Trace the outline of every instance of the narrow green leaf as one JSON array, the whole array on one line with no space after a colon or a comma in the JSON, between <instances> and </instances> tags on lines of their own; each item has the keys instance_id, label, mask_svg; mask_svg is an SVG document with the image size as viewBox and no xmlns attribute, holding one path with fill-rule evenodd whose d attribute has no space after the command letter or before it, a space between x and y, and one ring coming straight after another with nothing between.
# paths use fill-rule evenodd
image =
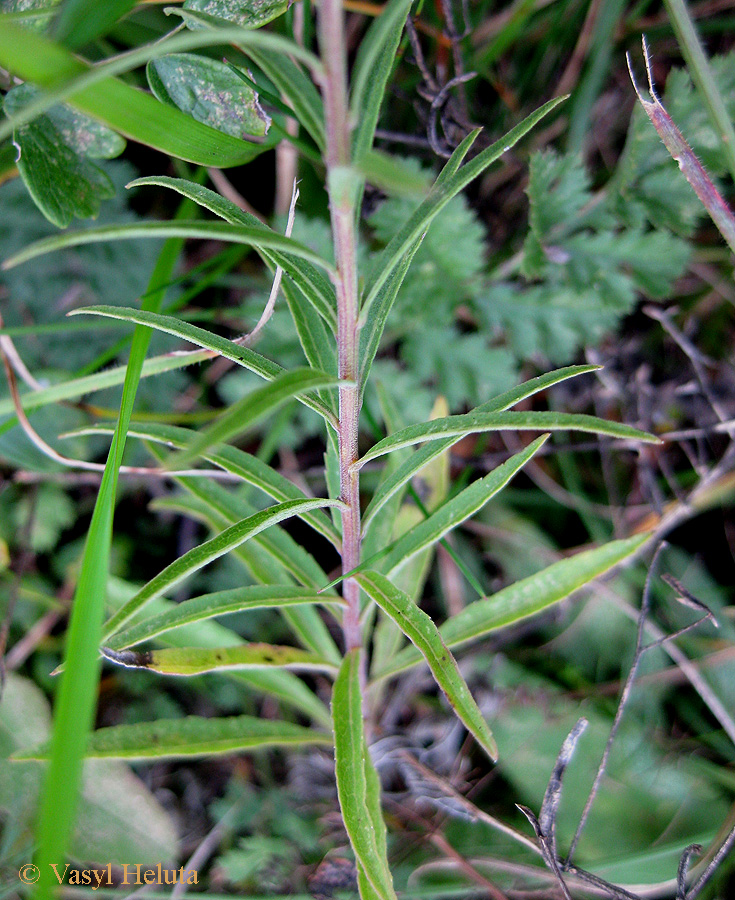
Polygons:
<instances>
[{"instance_id":1,"label":"narrow green leaf","mask_svg":"<svg viewBox=\"0 0 735 900\"><path fill-rule=\"evenodd\" d=\"M462 437L458 436L444 440L431 442L418 449L385 478L376 491L362 518L363 530L367 528L372 519L388 500L433 459L450 449ZM532 379L505 392L477 407L475 412L496 412L503 411L516 403L569 378L596 370L597 366L583 365L562 368Z\"/></svg>"},{"instance_id":2,"label":"narrow green leaf","mask_svg":"<svg viewBox=\"0 0 735 900\"><path fill-rule=\"evenodd\" d=\"M112 635L150 600L161 595L201 568L273 525L301 512L322 507L340 505L340 501L323 499L289 501L275 505L246 518L226 529L208 541L193 548L173 562L144 586L133 598L114 614L105 626L103 641Z\"/></svg>"},{"instance_id":3,"label":"narrow green leaf","mask_svg":"<svg viewBox=\"0 0 735 900\"><path fill-rule=\"evenodd\" d=\"M444 692L459 718L494 762L497 758L497 747L490 730L474 700L453 656L444 642L433 620L405 594L399 590L384 576L376 572L365 572L356 576L356 580L367 594L390 617L422 654L438 684Z\"/></svg>"},{"instance_id":4,"label":"narrow green leaf","mask_svg":"<svg viewBox=\"0 0 735 900\"><path fill-rule=\"evenodd\" d=\"M208 449L203 455L205 459L256 487L277 501L309 499L295 484L255 456L231 446L216 446ZM130 436L180 449L188 447L194 433L185 428L154 423L132 425L128 432ZM301 518L333 544L336 548L340 547L340 536L323 510L313 510L301 514ZM97 425L75 430L72 435L99 434L111 434L109 426Z\"/></svg>"},{"instance_id":5,"label":"narrow green leaf","mask_svg":"<svg viewBox=\"0 0 735 900\"><path fill-rule=\"evenodd\" d=\"M181 648L146 651L113 650L102 647L103 656L113 663L130 668L143 668L163 674L183 676L192 676L216 671L220 672L275 667L305 671L335 672L335 665L310 652L292 647L259 643L250 643L235 647L225 647L213 649Z\"/></svg>"},{"instance_id":6,"label":"narrow green leaf","mask_svg":"<svg viewBox=\"0 0 735 900\"><path fill-rule=\"evenodd\" d=\"M389 0L380 15L376 17L360 44L353 71L350 105L350 116L357 124L353 138L353 159L358 164L371 148L388 81L394 65L397 51L404 24L413 0Z\"/></svg>"},{"instance_id":7,"label":"narrow green leaf","mask_svg":"<svg viewBox=\"0 0 735 900\"><path fill-rule=\"evenodd\" d=\"M198 122L176 109L161 103L152 96L112 77L112 73L124 71L166 53L212 44L228 38L225 33L216 36L211 33L180 36L119 57L113 62L93 68L50 40L12 23L2 16L0 20L0 65L27 81L50 90L23 111L22 116L0 124L0 140L7 138L11 131L63 100L126 137L178 158L201 165L223 167L242 165L269 148L269 144L253 144L225 135ZM248 34L241 29L233 29L237 34ZM278 36L265 35L272 40Z\"/></svg>"},{"instance_id":8,"label":"narrow green leaf","mask_svg":"<svg viewBox=\"0 0 735 900\"><path fill-rule=\"evenodd\" d=\"M271 381L284 371L282 367L249 349L198 327L171 316L147 313L140 310L106 306L94 306L75 310L70 314L77 315L91 314L143 324L178 337L218 354L250 370L267 380ZM333 413L318 401L305 396L298 398L300 402L317 412L330 424L335 428L336 424Z\"/></svg>"},{"instance_id":9,"label":"narrow green leaf","mask_svg":"<svg viewBox=\"0 0 735 900\"><path fill-rule=\"evenodd\" d=\"M336 332L336 300L333 286L321 271L302 259L296 259L277 250L256 248L263 258L272 264L280 266L288 276L310 302L332 331ZM235 204L215 192L195 183L165 176L155 176L136 179L129 183L128 187L154 185L167 187L194 201L231 224L241 224L268 231L268 227L262 223L251 214L239 209ZM328 372L326 366L318 366Z\"/></svg>"},{"instance_id":10,"label":"narrow green leaf","mask_svg":"<svg viewBox=\"0 0 735 900\"><path fill-rule=\"evenodd\" d=\"M272 231L245 225L231 225L225 222L209 221L173 221L161 222L142 221L131 224L101 226L53 236L36 241L3 262L2 268L6 270L39 256L70 247L113 240L129 240L139 238L166 238L175 237L225 241L266 249L275 249L313 262L328 271L333 271L333 267L305 245Z\"/></svg>"},{"instance_id":11,"label":"narrow green leaf","mask_svg":"<svg viewBox=\"0 0 735 900\"><path fill-rule=\"evenodd\" d=\"M346 654L334 685L332 704L335 752L335 765L338 796L344 822L357 862L375 894L381 900L397 900L384 848L384 836L376 829L373 820L375 783L372 777L369 795L367 771L373 768L365 738L362 711L362 694L360 682L360 650L356 649Z\"/></svg>"},{"instance_id":12,"label":"narrow green leaf","mask_svg":"<svg viewBox=\"0 0 735 900\"><path fill-rule=\"evenodd\" d=\"M185 449L171 456L168 462L168 468L183 468L195 458L206 453L209 448L218 443L224 443L233 438L242 434L282 406L287 400L319 387L335 386L340 383L338 376L330 375L307 368L299 368L279 375L268 384L253 391L232 405L210 426L194 436Z\"/></svg>"},{"instance_id":13,"label":"narrow green leaf","mask_svg":"<svg viewBox=\"0 0 735 900\"><path fill-rule=\"evenodd\" d=\"M602 575L634 553L651 537L647 534L621 540L617 540L554 563L536 574L507 587L486 598L474 601L458 614L445 622L438 631L448 647L454 648L484 637L490 633L518 622L545 610L568 597L575 591ZM407 648L395 657L388 666L376 674L376 679L390 677L411 667L421 660L419 656L412 648Z\"/></svg>"},{"instance_id":14,"label":"narrow green leaf","mask_svg":"<svg viewBox=\"0 0 735 900\"><path fill-rule=\"evenodd\" d=\"M473 433L504 430L541 430L546 431L571 430L651 443L659 443L659 438L621 423L603 420L593 416L540 411L532 412L501 411L488 413L476 412L448 417L406 427L375 444L355 465L358 469L369 461L397 449L428 441L439 440L450 437L459 437Z\"/></svg>"},{"instance_id":15,"label":"narrow green leaf","mask_svg":"<svg viewBox=\"0 0 735 900\"><path fill-rule=\"evenodd\" d=\"M426 200L422 202L414 213L383 250L375 257L369 272L361 316L363 321L381 289L405 255L426 230L432 221L451 199L516 143L565 98L557 98L545 104L512 129L501 139L479 154L449 178L439 177ZM464 153L469 148L463 146Z\"/></svg>"},{"instance_id":16,"label":"narrow green leaf","mask_svg":"<svg viewBox=\"0 0 735 900\"><path fill-rule=\"evenodd\" d=\"M146 72L149 85L153 93L160 101L174 106L200 122L226 134L246 140L248 136L265 136L272 121L259 104L257 93L236 76L228 64L210 58L188 53L171 54L149 62Z\"/></svg>"},{"instance_id":17,"label":"narrow green leaf","mask_svg":"<svg viewBox=\"0 0 735 900\"><path fill-rule=\"evenodd\" d=\"M313 744L332 744L331 735L284 721L262 719L245 715L234 717L212 718L193 716L175 719L115 726L99 729L91 734L85 758L125 759L130 760L167 759L183 759L236 753L276 746L303 746ZM14 754L14 759L46 759L48 754L47 745Z\"/></svg>"},{"instance_id":18,"label":"narrow green leaf","mask_svg":"<svg viewBox=\"0 0 735 900\"><path fill-rule=\"evenodd\" d=\"M454 497L447 501L426 518L413 527L398 539L388 554L381 562L381 569L388 574L425 549L432 546L459 524L472 516L509 482L535 454L546 441L549 435L543 435L485 476L474 482Z\"/></svg>"},{"instance_id":19,"label":"narrow green leaf","mask_svg":"<svg viewBox=\"0 0 735 900\"><path fill-rule=\"evenodd\" d=\"M320 595L302 588L289 585L268 585L236 588L206 594L180 602L163 612L138 622L126 629L113 635L107 642L108 648L116 650L128 648L184 625L207 620L219 616L253 609L282 607L307 604L316 605L327 603L343 605L344 601L335 595Z\"/></svg>"}]
</instances>

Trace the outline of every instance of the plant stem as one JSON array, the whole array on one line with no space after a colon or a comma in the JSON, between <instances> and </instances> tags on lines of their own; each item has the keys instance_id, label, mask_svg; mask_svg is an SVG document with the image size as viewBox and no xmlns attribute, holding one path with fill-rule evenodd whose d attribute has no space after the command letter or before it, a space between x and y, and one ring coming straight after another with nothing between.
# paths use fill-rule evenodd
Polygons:
<instances>
[{"instance_id":1,"label":"plant stem","mask_svg":"<svg viewBox=\"0 0 735 900\"><path fill-rule=\"evenodd\" d=\"M342 571L349 571L359 564L360 544L359 471L350 467L358 459L357 446L360 405L358 378L359 314L355 220L355 204L357 196L349 167L351 161L348 107L347 68L342 0L322 0L319 10L319 42L324 71L322 89L325 111L327 184L337 274L334 279L338 311L338 369L340 378L353 383L339 388L339 428L338 432L341 497L347 507L342 513ZM343 590L347 606L342 620L346 652L362 646L358 583L352 579L346 579Z\"/></svg>"}]
</instances>

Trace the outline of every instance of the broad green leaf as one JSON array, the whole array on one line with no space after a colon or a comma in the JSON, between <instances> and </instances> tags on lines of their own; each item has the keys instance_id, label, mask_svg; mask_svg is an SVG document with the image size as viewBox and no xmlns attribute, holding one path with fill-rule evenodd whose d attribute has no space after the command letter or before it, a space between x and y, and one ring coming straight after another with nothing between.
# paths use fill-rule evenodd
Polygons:
<instances>
[{"instance_id":1,"label":"broad green leaf","mask_svg":"<svg viewBox=\"0 0 735 900\"><path fill-rule=\"evenodd\" d=\"M308 499L295 484L255 456L231 446L217 446L208 449L203 455L205 459L258 488L276 501ZM186 429L174 426L148 423L131 425L127 435L181 449L188 447L194 433ZM340 537L327 515L322 510L313 510L301 514L301 518L339 549ZM111 428L101 425L75 430L74 435L111 433Z\"/></svg>"},{"instance_id":2,"label":"broad green leaf","mask_svg":"<svg viewBox=\"0 0 735 900\"><path fill-rule=\"evenodd\" d=\"M194 436L185 449L173 455L169 460L169 468L181 468L216 444L223 443L243 433L282 406L287 400L319 387L334 386L340 383L338 378L309 368L299 368L279 375L268 384L253 391L232 405L210 426Z\"/></svg>"},{"instance_id":3,"label":"broad green leaf","mask_svg":"<svg viewBox=\"0 0 735 900\"><path fill-rule=\"evenodd\" d=\"M112 73L124 71L157 56L227 40L225 32L217 37L210 33L193 34L148 46L100 67L91 67L54 42L10 22L3 16L0 20L0 65L27 81L50 90L26 109L20 119L0 124L0 139L6 138L11 131L62 100L125 136L172 156L205 166L230 167L247 163L268 148L268 144L257 145L225 135L200 123L178 110L158 101L152 96L112 77ZM247 34L241 29L233 29L238 34Z\"/></svg>"},{"instance_id":4,"label":"broad green leaf","mask_svg":"<svg viewBox=\"0 0 735 900\"><path fill-rule=\"evenodd\" d=\"M275 249L313 262L328 271L333 271L333 267L309 248L291 239L272 231L245 225L233 225L223 222L179 221L173 220L169 222L153 222L143 221L132 224L102 226L49 237L35 242L3 262L3 269L8 269L41 255L69 247L112 240L128 240L138 238L166 238L175 237L225 241L266 249Z\"/></svg>"},{"instance_id":5,"label":"broad green leaf","mask_svg":"<svg viewBox=\"0 0 735 900\"><path fill-rule=\"evenodd\" d=\"M490 633L518 622L547 609L606 572L633 554L649 539L650 535L646 534L612 542L556 562L536 574L507 587L486 598L471 603L460 613L446 621L438 631L447 647L454 648L484 637ZM403 651L386 667L376 674L376 678L390 677L411 667L421 660L411 647Z\"/></svg>"},{"instance_id":6,"label":"broad green leaf","mask_svg":"<svg viewBox=\"0 0 735 900\"><path fill-rule=\"evenodd\" d=\"M440 440L450 437L459 437L473 433L504 430L541 430L546 431L571 430L624 439L653 443L659 442L658 438L645 432L617 422L603 420L593 416L550 412L523 412L501 411L488 413L473 412L409 426L376 443L355 465L358 469L369 461L397 449L428 441Z\"/></svg>"},{"instance_id":7,"label":"broad green leaf","mask_svg":"<svg viewBox=\"0 0 735 900\"><path fill-rule=\"evenodd\" d=\"M33 200L47 219L60 228L66 227L73 218L95 218L99 213L101 201L114 196L114 187L105 172L87 158L117 156L124 148L125 142L114 133L85 116L66 107L56 106L35 120L16 129L13 134L13 142L17 151L17 168ZM11 116L30 102L39 93L32 85L22 84L10 90L3 99L6 115Z\"/></svg>"},{"instance_id":8,"label":"broad green leaf","mask_svg":"<svg viewBox=\"0 0 735 900\"><path fill-rule=\"evenodd\" d=\"M7 20L36 31L44 31L51 20L56 8L62 0L0 0L0 12L6 16Z\"/></svg>"},{"instance_id":9,"label":"broad green leaf","mask_svg":"<svg viewBox=\"0 0 735 900\"><path fill-rule=\"evenodd\" d=\"M103 657L114 663L129 668L143 668L164 674L184 676L190 676L216 671L220 672L244 669L278 667L308 671L335 672L335 665L310 652L292 647L259 643L251 643L233 647L225 647L213 649L183 648L143 651L118 651L102 648Z\"/></svg>"},{"instance_id":10,"label":"broad green leaf","mask_svg":"<svg viewBox=\"0 0 735 900\"><path fill-rule=\"evenodd\" d=\"M150 600L161 595L201 568L273 525L301 512L326 506L340 505L340 501L317 499L301 501L297 500L281 503L259 512L231 526L208 541L193 548L168 566L150 581L121 609L105 625L103 641L112 635Z\"/></svg>"},{"instance_id":11,"label":"broad green leaf","mask_svg":"<svg viewBox=\"0 0 735 900\"><path fill-rule=\"evenodd\" d=\"M316 605L327 603L343 605L344 601L335 595L321 595L288 585L267 585L242 587L206 594L180 602L163 613L147 618L112 636L107 643L108 648L117 650L131 647L171 630L195 622L200 622L223 615L254 609L280 607L305 604Z\"/></svg>"},{"instance_id":12,"label":"broad green leaf","mask_svg":"<svg viewBox=\"0 0 735 900\"><path fill-rule=\"evenodd\" d=\"M456 526L473 515L509 482L535 454L546 441L549 435L543 435L528 446L482 478L474 482L455 496L443 504L427 518L420 522L399 538L390 551L380 564L381 569L389 574L426 548L432 546Z\"/></svg>"},{"instance_id":13,"label":"broad green leaf","mask_svg":"<svg viewBox=\"0 0 735 900\"><path fill-rule=\"evenodd\" d=\"M369 272L361 316L364 320L370 307L376 299L383 286L409 250L420 238L432 221L451 199L516 143L543 118L566 98L557 98L545 104L512 129L501 139L479 154L450 177L444 179L440 176L426 199L419 206L403 227L375 258Z\"/></svg>"},{"instance_id":14,"label":"broad green leaf","mask_svg":"<svg viewBox=\"0 0 735 900\"><path fill-rule=\"evenodd\" d=\"M169 54L147 64L147 76L153 94L161 101L173 105L202 123L237 138L247 139L246 135L265 136L270 125L270 118L261 107L256 93L233 72L228 65L216 60L194 54Z\"/></svg>"},{"instance_id":15,"label":"broad green leaf","mask_svg":"<svg viewBox=\"0 0 735 900\"><path fill-rule=\"evenodd\" d=\"M356 576L356 580L367 594L396 624L423 655L437 683L444 692L459 718L493 760L497 760L497 747L491 733L462 676L455 660L442 638L433 620L416 605L411 598L395 587L385 576L375 572L365 572Z\"/></svg>"},{"instance_id":16,"label":"broad green leaf","mask_svg":"<svg viewBox=\"0 0 735 900\"><path fill-rule=\"evenodd\" d=\"M228 21L241 26L251 28L258 28L285 13L289 5L289 0L185 0L183 9L199 12ZM193 27L188 21L189 27Z\"/></svg>"},{"instance_id":17,"label":"broad green leaf","mask_svg":"<svg viewBox=\"0 0 735 900\"><path fill-rule=\"evenodd\" d=\"M88 314L99 315L133 322L150 326L212 351L254 372L264 379L271 381L284 371L279 365L242 346L171 316L146 313L141 310L99 306L73 310L73 315ZM318 412L327 422L336 427L333 414L320 402L307 397L299 397L300 402Z\"/></svg>"},{"instance_id":18,"label":"broad green leaf","mask_svg":"<svg viewBox=\"0 0 735 900\"><path fill-rule=\"evenodd\" d=\"M391 0L384 6L380 15L376 17L360 44L353 72L350 105L350 117L357 123L353 139L353 159L358 164L371 148L387 84L395 63L396 53L405 21L413 0Z\"/></svg>"},{"instance_id":19,"label":"broad green leaf","mask_svg":"<svg viewBox=\"0 0 735 900\"><path fill-rule=\"evenodd\" d=\"M462 437L458 436L444 440L431 442L418 449L385 478L376 491L362 518L363 529L367 529L369 523L386 502L426 465L433 459L450 449ZM597 366L583 365L562 368L532 379L497 396L477 407L476 412L496 412L503 411L516 403L569 378L596 370Z\"/></svg>"},{"instance_id":20,"label":"broad green leaf","mask_svg":"<svg viewBox=\"0 0 735 900\"><path fill-rule=\"evenodd\" d=\"M107 33L117 21L131 11L138 0L106 0L102 3L97 0L64 0L61 6L53 26L54 37L71 49L76 49L84 46L96 38Z\"/></svg>"},{"instance_id":21,"label":"broad green leaf","mask_svg":"<svg viewBox=\"0 0 735 900\"><path fill-rule=\"evenodd\" d=\"M366 775L373 768L365 738L362 710L362 693L360 681L360 649L353 649L346 654L333 688L332 708L335 751L335 766L338 796L345 827L358 863L371 888L381 900L397 900L386 856L384 832L376 828L373 819L375 808L375 779Z\"/></svg>"},{"instance_id":22,"label":"broad green leaf","mask_svg":"<svg viewBox=\"0 0 735 900\"><path fill-rule=\"evenodd\" d=\"M92 733L87 747L86 758L136 760L190 758L228 754L274 746L302 746L312 744L332 744L331 735L284 721L262 719L245 715L236 717L210 718L195 716L103 728ZM13 759L47 759L48 747L42 746L14 754Z\"/></svg>"},{"instance_id":23,"label":"broad green leaf","mask_svg":"<svg viewBox=\"0 0 735 900\"><path fill-rule=\"evenodd\" d=\"M277 250L263 250L256 248L263 258L275 265L279 265L293 282L311 303L334 333L336 330L336 299L332 285L322 272L303 259L299 260ZM252 215L238 208L235 204L211 190L195 183L165 176L155 176L133 180L127 187L133 187L147 185L155 185L167 187L194 201L231 224L242 224L268 231L268 227L262 223Z\"/></svg>"}]
</instances>

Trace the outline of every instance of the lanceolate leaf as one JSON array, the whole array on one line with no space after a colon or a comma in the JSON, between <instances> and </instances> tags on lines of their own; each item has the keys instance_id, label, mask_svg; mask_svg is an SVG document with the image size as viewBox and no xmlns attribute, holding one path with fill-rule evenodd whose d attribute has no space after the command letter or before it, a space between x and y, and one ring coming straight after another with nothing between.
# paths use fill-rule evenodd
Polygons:
<instances>
[{"instance_id":1,"label":"lanceolate leaf","mask_svg":"<svg viewBox=\"0 0 735 900\"><path fill-rule=\"evenodd\" d=\"M621 423L603 420L592 416L551 412L522 412L502 411L489 413L473 412L409 426L376 443L355 465L359 468L369 461L397 449L428 441L438 440L480 432L506 430L572 430L631 440L657 443L659 438Z\"/></svg>"},{"instance_id":2,"label":"lanceolate leaf","mask_svg":"<svg viewBox=\"0 0 735 900\"><path fill-rule=\"evenodd\" d=\"M425 613L405 594L399 590L384 576L376 572L365 572L356 576L356 580L365 591L396 624L418 649L428 664L437 683L443 690L458 716L494 762L497 758L497 747L491 733L464 680L452 655L443 641L433 620Z\"/></svg>"},{"instance_id":3,"label":"lanceolate leaf","mask_svg":"<svg viewBox=\"0 0 735 900\"><path fill-rule=\"evenodd\" d=\"M122 725L100 729L92 733L87 747L86 758L95 758L137 760L191 758L235 753L275 746L301 746L313 744L332 744L331 735L288 722L245 716L218 718L191 716L178 719ZM14 755L16 759L47 759L48 748L43 746Z\"/></svg>"},{"instance_id":4,"label":"lanceolate leaf","mask_svg":"<svg viewBox=\"0 0 735 900\"><path fill-rule=\"evenodd\" d=\"M601 547L586 551L555 563L536 574L507 587L488 597L469 604L462 612L446 621L438 631L448 647L455 648L481 638L490 633L513 624L547 609L606 572L634 553L650 538L646 534L622 540L609 542ZM411 647L403 651L386 667L376 674L376 678L389 677L416 665L421 658Z\"/></svg>"},{"instance_id":5,"label":"lanceolate leaf","mask_svg":"<svg viewBox=\"0 0 735 900\"><path fill-rule=\"evenodd\" d=\"M316 499L301 501L289 501L275 505L251 516L231 526L210 540L193 548L168 566L147 584L110 619L105 628L103 641L113 634L152 598L160 596L193 573L273 525L301 512L322 507L339 505L339 501Z\"/></svg>"},{"instance_id":6,"label":"lanceolate leaf","mask_svg":"<svg viewBox=\"0 0 735 900\"><path fill-rule=\"evenodd\" d=\"M397 541L391 550L381 562L380 568L388 574L425 549L432 546L456 526L467 519L480 509L488 500L502 489L547 440L548 435L544 435L533 442L526 448L440 506L437 510L412 528Z\"/></svg>"},{"instance_id":7,"label":"lanceolate leaf","mask_svg":"<svg viewBox=\"0 0 735 900\"><path fill-rule=\"evenodd\" d=\"M384 833L374 827L373 816L375 809L375 780L371 775L369 787L367 773L372 766L365 738L362 711L362 695L359 671L361 650L355 649L346 654L334 685L332 705L335 751L335 765L338 795L344 823L358 864L376 896L383 900L397 900L385 852Z\"/></svg>"},{"instance_id":8,"label":"lanceolate leaf","mask_svg":"<svg viewBox=\"0 0 735 900\"><path fill-rule=\"evenodd\" d=\"M363 516L363 529L367 528L371 520L387 501L408 481L433 459L449 449L462 438L458 436L428 443L417 450L380 484ZM595 370L596 366L583 365L562 368L530 380L509 390L477 407L475 412L491 412L502 411L528 397L566 379Z\"/></svg>"},{"instance_id":9,"label":"lanceolate leaf","mask_svg":"<svg viewBox=\"0 0 735 900\"><path fill-rule=\"evenodd\" d=\"M138 652L130 650L116 651L102 647L102 652L106 659L119 665L132 668L144 668L164 674L190 676L209 672L276 667L306 671L334 672L335 665L314 654L297 648L259 643L252 643L239 646L213 649L185 648L168 649Z\"/></svg>"},{"instance_id":10,"label":"lanceolate leaf","mask_svg":"<svg viewBox=\"0 0 735 900\"><path fill-rule=\"evenodd\" d=\"M184 450L172 456L169 461L169 468L182 468L192 460L205 453L207 449L218 443L223 443L241 434L278 409L288 400L305 392L317 388L336 385L340 382L336 376L306 368L301 368L281 374L267 385L253 391L231 406L210 426L200 433L195 435Z\"/></svg>"},{"instance_id":11,"label":"lanceolate leaf","mask_svg":"<svg viewBox=\"0 0 735 900\"><path fill-rule=\"evenodd\" d=\"M435 217L447 203L485 169L507 151L565 98L556 98L542 106L504 136L456 172L452 177L444 179L440 176L427 198L417 209L400 231L376 257L371 268L363 304L362 319L366 317L368 310L377 297L381 289L405 254L421 236Z\"/></svg>"},{"instance_id":12,"label":"lanceolate leaf","mask_svg":"<svg viewBox=\"0 0 735 900\"><path fill-rule=\"evenodd\" d=\"M212 351L254 372L270 382L284 371L282 367L249 349L198 327L171 316L148 313L141 310L104 306L97 306L75 310L72 314L76 315L83 314L99 315L146 325L181 338L194 344ZM315 410L332 425L336 427L334 416L320 401L305 396L298 398L303 404Z\"/></svg>"},{"instance_id":13,"label":"lanceolate leaf","mask_svg":"<svg viewBox=\"0 0 735 900\"><path fill-rule=\"evenodd\" d=\"M149 63L147 69L148 82L155 96L161 101L177 107L198 121L226 134L242 139L252 136L265 136L270 125L270 119L260 105L256 92L243 82L225 63L195 54L180 53L167 55Z\"/></svg>"},{"instance_id":14,"label":"lanceolate leaf","mask_svg":"<svg viewBox=\"0 0 735 900\"><path fill-rule=\"evenodd\" d=\"M336 329L336 300L334 290L331 284L321 271L303 259L296 259L278 250L256 248L263 258L275 265L281 266L286 274L310 301L334 333ZM271 230L252 215L240 209L227 199L203 186L181 179L164 176L135 179L127 187L154 185L167 187L192 200L231 224L241 224L267 231Z\"/></svg>"},{"instance_id":15,"label":"lanceolate leaf","mask_svg":"<svg viewBox=\"0 0 735 900\"><path fill-rule=\"evenodd\" d=\"M220 591L203 595L180 602L164 612L139 622L111 637L107 643L108 647L115 650L127 648L151 639L161 634L184 625L207 620L223 615L252 609L281 607L308 604L313 605L326 603L343 604L342 598L331 595L320 595L290 585L250 586Z\"/></svg>"},{"instance_id":16,"label":"lanceolate leaf","mask_svg":"<svg viewBox=\"0 0 735 900\"><path fill-rule=\"evenodd\" d=\"M275 249L312 262L331 272L333 267L309 248L291 239L270 230L246 225L232 225L226 222L208 221L179 221L159 222L142 221L131 224L110 225L52 236L30 244L21 251L4 261L3 268L8 269L41 255L70 247L112 240L127 240L139 238L166 238L175 237L225 241L265 249Z\"/></svg>"}]
</instances>

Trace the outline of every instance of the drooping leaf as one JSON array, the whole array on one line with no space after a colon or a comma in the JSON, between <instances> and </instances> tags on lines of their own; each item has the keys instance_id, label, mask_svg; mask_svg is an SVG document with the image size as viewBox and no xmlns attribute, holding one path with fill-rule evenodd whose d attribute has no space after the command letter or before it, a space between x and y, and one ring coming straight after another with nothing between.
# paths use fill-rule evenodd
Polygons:
<instances>
[{"instance_id":1,"label":"drooping leaf","mask_svg":"<svg viewBox=\"0 0 735 900\"><path fill-rule=\"evenodd\" d=\"M108 640L107 645L112 650L125 649L184 625L203 621L223 615L253 609L272 608L306 604L315 605L324 603L343 604L342 599L331 595L320 595L290 585L249 586L220 591L185 600L173 606L165 612L138 622L123 631L117 633Z\"/></svg>"},{"instance_id":2,"label":"drooping leaf","mask_svg":"<svg viewBox=\"0 0 735 900\"><path fill-rule=\"evenodd\" d=\"M593 416L548 412L522 412L503 411L486 413L473 412L409 426L376 443L355 465L361 467L367 462L394 450L424 442L465 435L470 433L500 430L571 430L652 443L657 443L659 439L645 432L617 422L603 420Z\"/></svg>"},{"instance_id":3,"label":"drooping leaf","mask_svg":"<svg viewBox=\"0 0 735 900\"><path fill-rule=\"evenodd\" d=\"M273 525L301 512L326 506L339 505L339 501L325 499L283 502L255 514L231 526L210 540L193 548L168 566L143 587L132 599L109 620L104 629L104 641L113 634L151 599L162 595L191 574Z\"/></svg>"},{"instance_id":4,"label":"drooping leaf","mask_svg":"<svg viewBox=\"0 0 735 900\"><path fill-rule=\"evenodd\" d=\"M217 60L193 54L180 53L162 57L149 63L147 69L148 82L155 96L161 101L175 106L204 124L237 138L245 139L249 135L263 136L268 132L270 118L261 107L256 93L247 85L225 64Z\"/></svg>"},{"instance_id":5,"label":"drooping leaf","mask_svg":"<svg viewBox=\"0 0 735 900\"><path fill-rule=\"evenodd\" d=\"M612 568L637 551L649 538L648 534L611 542L552 564L534 575L510 585L489 597L475 601L439 628L442 639L448 647L454 648L479 639L496 630L513 624L549 608ZM398 654L381 672L376 673L376 678L388 677L413 666L421 659L411 647Z\"/></svg>"},{"instance_id":6,"label":"drooping leaf","mask_svg":"<svg viewBox=\"0 0 735 900\"><path fill-rule=\"evenodd\" d=\"M460 672L456 662L432 619L405 594L399 590L382 574L369 571L356 575L356 580L365 591L396 624L419 650L428 664L437 683L443 690L458 716L494 762L497 758L497 747L491 733Z\"/></svg>"},{"instance_id":7,"label":"drooping leaf","mask_svg":"<svg viewBox=\"0 0 735 900\"><path fill-rule=\"evenodd\" d=\"M397 900L385 852L385 832L375 828L373 817L375 810L375 777L368 778L368 771L373 768L365 738L362 711L362 693L360 683L360 650L354 649L346 654L334 685L332 705L335 751L335 765L338 795L345 827L358 863L371 888L381 900Z\"/></svg>"},{"instance_id":8,"label":"drooping leaf","mask_svg":"<svg viewBox=\"0 0 735 900\"><path fill-rule=\"evenodd\" d=\"M474 482L441 506L399 538L390 551L380 562L380 569L389 574L426 548L434 545L452 529L475 513L510 481L546 442L548 435L544 435L534 441L527 447L493 470L489 474Z\"/></svg>"},{"instance_id":9,"label":"drooping leaf","mask_svg":"<svg viewBox=\"0 0 735 900\"><path fill-rule=\"evenodd\" d=\"M86 754L86 758L139 760L154 759L180 759L229 754L275 746L299 746L332 743L331 735L284 721L266 720L250 716L211 718L190 716L178 719L113 726L96 730L90 737ZM47 745L26 750L14 754L14 759L46 759L48 751Z\"/></svg>"},{"instance_id":10,"label":"drooping leaf","mask_svg":"<svg viewBox=\"0 0 735 900\"><path fill-rule=\"evenodd\" d=\"M144 668L164 674L188 676L210 672L257 668L279 667L304 671L335 672L335 665L310 652L291 647L258 643L237 646L212 649L183 648L143 651L101 649L105 658L114 663L128 668Z\"/></svg>"}]
</instances>

